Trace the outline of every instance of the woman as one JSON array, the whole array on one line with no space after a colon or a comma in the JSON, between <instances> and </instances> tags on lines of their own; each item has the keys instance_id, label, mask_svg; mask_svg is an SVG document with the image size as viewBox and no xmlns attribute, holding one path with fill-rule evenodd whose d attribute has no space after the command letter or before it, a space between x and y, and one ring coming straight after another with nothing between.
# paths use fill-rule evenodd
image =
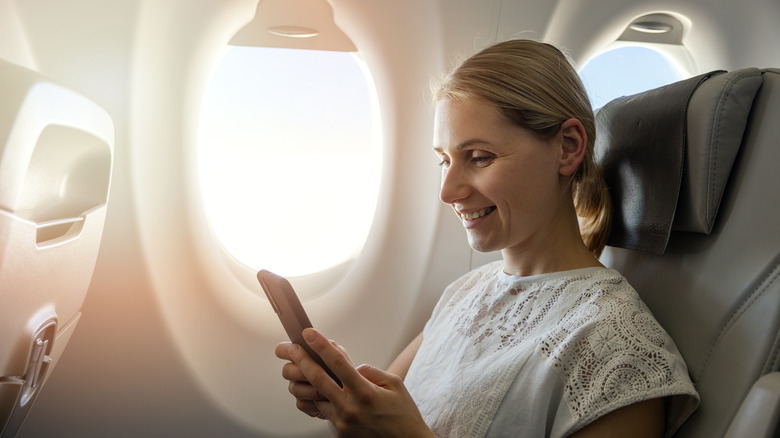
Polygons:
<instances>
[{"instance_id":1,"label":"woman","mask_svg":"<svg viewBox=\"0 0 780 438\"><path fill-rule=\"evenodd\" d=\"M603 179L593 159L594 119L586 92L568 59L553 46L528 40L512 40L491 46L463 62L436 90L434 149L442 164L441 201L451 205L467 232L470 245L477 251L501 250L502 260L469 272L446 289L425 328L385 372L369 366L353 367L344 350L312 329L305 332L306 339L343 381L343 390L298 347L285 342L277 347L277 357L291 361L282 368L300 410L310 415L329 419L341 436L458 437L626 436L651 437L670 436L697 406L698 398L679 352L624 278L598 261L609 227L610 205Z\"/></svg>"}]
</instances>

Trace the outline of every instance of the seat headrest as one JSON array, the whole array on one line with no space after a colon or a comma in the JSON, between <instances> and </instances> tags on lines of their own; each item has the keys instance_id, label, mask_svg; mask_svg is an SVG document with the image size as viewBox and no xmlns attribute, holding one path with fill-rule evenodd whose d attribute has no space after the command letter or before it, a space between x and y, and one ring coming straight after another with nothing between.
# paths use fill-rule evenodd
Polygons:
<instances>
[{"instance_id":1,"label":"seat headrest","mask_svg":"<svg viewBox=\"0 0 780 438\"><path fill-rule=\"evenodd\" d=\"M762 83L761 71L751 68L731 72L715 71L642 93L613 100L596 113L595 160L602 166L613 203L612 229L607 245L663 254L672 230L707 234L711 232L726 183L741 143L753 101Z\"/></svg>"}]
</instances>

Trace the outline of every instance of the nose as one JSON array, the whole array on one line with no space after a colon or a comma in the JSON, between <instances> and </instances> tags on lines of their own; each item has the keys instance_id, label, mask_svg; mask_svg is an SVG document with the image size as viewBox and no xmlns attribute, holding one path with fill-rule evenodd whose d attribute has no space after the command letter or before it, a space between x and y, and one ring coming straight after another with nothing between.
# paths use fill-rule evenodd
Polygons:
<instances>
[{"instance_id":1,"label":"nose","mask_svg":"<svg viewBox=\"0 0 780 438\"><path fill-rule=\"evenodd\" d=\"M468 179L463 170L461 170L454 166L450 166L449 168L443 168L440 193L440 200L447 204L452 204L467 197L470 192L470 186L468 183Z\"/></svg>"}]
</instances>

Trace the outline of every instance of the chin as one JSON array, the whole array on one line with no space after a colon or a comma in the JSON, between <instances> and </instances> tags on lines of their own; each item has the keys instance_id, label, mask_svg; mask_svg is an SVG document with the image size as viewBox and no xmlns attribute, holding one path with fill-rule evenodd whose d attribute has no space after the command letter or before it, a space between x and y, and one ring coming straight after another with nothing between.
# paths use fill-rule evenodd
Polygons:
<instances>
[{"instance_id":1,"label":"chin","mask_svg":"<svg viewBox=\"0 0 780 438\"><path fill-rule=\"evenodd\" d=\"M478 252L485 253L496 251L502 249L501 247L493 243L478 239L474 239L470 235L468 241L470 246L473 250Z\"/></svg>"}]
</instances>

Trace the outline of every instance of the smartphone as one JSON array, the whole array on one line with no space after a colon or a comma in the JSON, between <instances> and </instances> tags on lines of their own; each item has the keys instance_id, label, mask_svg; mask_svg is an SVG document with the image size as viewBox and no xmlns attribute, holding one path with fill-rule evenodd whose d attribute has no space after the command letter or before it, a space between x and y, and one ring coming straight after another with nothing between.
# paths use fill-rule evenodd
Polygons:
<instances>
[{"instance_id":1,"label":"smartphone","mask_svg":"<svg viewBox=\"0 0 780 438\"><path fill-rule=\"evenodd\" d=\"M306 328L313 327L296 293L287 279L266 270L260 270L256 275L268 299L281 322L291 342L297 344L303 348L315 362L319 364L338 385L343 386L340 381L315 351L311 349L302 337L302 331Z\"/></svg>"}]
</instances>

